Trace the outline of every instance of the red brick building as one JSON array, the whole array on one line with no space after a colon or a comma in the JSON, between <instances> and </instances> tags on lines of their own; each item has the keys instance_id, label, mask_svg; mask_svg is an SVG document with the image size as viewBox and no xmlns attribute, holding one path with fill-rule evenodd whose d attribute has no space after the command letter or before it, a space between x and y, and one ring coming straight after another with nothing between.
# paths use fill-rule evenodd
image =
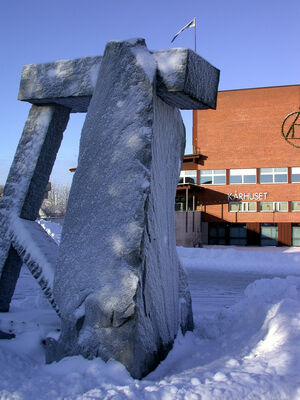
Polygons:
<instances>
[{"instance_id":1,"label":"red brick building","mask_svg":"<svg viewBox=\"0 0 300 400\"><path fill-rule=\"evenodd\" d=\"M186 157L182 168L181 183L177 192L176 203L177 210L192 210L201 211L202 242L212 244L251 245L291 245L300 246L300 85L224 91L219 92L217 110L205 110L193 111L193 155Z\"/></svg>"}]
</instances>

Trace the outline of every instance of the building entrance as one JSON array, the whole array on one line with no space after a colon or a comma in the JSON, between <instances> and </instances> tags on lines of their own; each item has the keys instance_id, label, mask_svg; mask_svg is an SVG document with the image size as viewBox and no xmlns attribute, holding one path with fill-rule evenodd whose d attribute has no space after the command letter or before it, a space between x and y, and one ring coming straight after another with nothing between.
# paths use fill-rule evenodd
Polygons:
<instances>
[{"instance_id":1,"label":"building entrance","mask_svg":"<svg viewBox=\"0 0 300 400\"><path fill-rule=\"evenodd\" d=\"M208 231L208 243L214 245L232 245L239 246L239 245L243 246L247 245L247 229L246 224L228 224L210 223Z\"/></svg>"},{"instance_id":2,"label":"building entrance","mask_svg":"<svg viewBox=\"0 0 300 400\"><path fill-rule=\"evenodd\" d=\"M278 244L278 225L276 224L261 224L261 246L277 246Z\"/></svg>"}]
</instances>

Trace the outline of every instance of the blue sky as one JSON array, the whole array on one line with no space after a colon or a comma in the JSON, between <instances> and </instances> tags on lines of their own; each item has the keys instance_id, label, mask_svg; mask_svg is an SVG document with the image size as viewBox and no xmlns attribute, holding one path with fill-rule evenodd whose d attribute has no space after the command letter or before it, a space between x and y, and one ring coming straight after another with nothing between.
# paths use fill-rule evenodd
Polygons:
<instances>
[{"instance_id":1,"label":"blue sky","mask_svg":"<svg viewBox=\"0 0 300 400\"><path fill-rule=\"evenodd\" d=\"M29 111L30 105L17 100L21 70L23 65L85 56L103 54L106 42L113 39L125 39L135 37L144 37L149 49L156 50L174 47L189 47L193 49L194 43L194 29L188 29L181 34L171 46L170 42L175 33L195 16L197 20L197 52L203 57L221 70L220 90L267 86L300 84L300 53L299 49L300 29L300 0L211 0L206 2L199 0L146 1L140 0L115 1L99 0L0 0L0 45L1 51L0 74L0 183L4 183ZM72 176L67 170L76 165L80 133L84 118L83 114L72 114L55 166L51 180L58 183L71 183ZM187 110L183 115L187 131L187 152L191 152L192 112Z\"/></svg>"}]
</instances>

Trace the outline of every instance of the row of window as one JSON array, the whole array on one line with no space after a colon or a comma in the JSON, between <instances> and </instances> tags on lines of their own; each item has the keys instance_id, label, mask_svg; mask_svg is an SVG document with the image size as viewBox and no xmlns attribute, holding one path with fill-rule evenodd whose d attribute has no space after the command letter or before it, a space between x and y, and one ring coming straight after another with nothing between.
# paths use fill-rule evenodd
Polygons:
<instances>
[{"instance_id":1,"label":"row of window","mask_svg":"<svg viewBox=\"0 0 300 400\"><path fill-rule=\"evenodd\" d=\"M261 184L278 183L288 183L288 168L260 168L259 173L259 181ZM229 184L257 184L256 168L250 169L229 169ZM221 170L200 170L200 185L226 185L226 169ZM188 171L181 171L179 184L190 183L197 183L197 170L190 170ZM300 183L300 167L291 167L291 183Z\"/></svg>"},{"instance_id":2,"label":"row of window","mask_svg":"<svg viewBox=\"0 0 300 400\"><path fill-rule=\"evenodd\" d=\"M289 212L288 201L283 202L260 202L259 205L260 212ZM229 212L257 212L257 202L229 202ZM300 201L291 201L291 212L300 212Z\"/></svg>"},{"instance_id":3,"label":"row of window","mask_svg":"<svg viewBox=\"0 0 300 400\"><path fill-rule=\"evenodd\" d=\"M278 230L280 229L277 224L268 224L260 224L260 233L258 238L253 240L253 236L248 234L247 225L245 224L236 224L232 225L222 224L209 224L209 244L226 245L256 245L260 244L262 246L278 246ZM291 240L292 246L300 246L300 224L292 224Z\"/></svg>"},{"instance_id":4,"label":"row of window","mask_svg":"<svg viewBox=\"0 0 300 400\"><path fill-rule=\"evenodd\" d=\"M195 170L187 170L185 171L181 171L179 180L179 184L186 184L190 183L197 184L197 171Z\"/></svg>"}]
</instances>

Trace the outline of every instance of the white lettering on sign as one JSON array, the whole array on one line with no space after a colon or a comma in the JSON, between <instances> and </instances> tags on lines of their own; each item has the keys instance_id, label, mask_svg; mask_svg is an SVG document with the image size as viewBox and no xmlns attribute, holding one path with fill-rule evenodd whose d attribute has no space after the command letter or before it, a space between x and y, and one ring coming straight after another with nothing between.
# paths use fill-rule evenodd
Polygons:
<instances>
[{"instance_id":1,"label":"white lettering on sign","mask_svg":"<svg viewBox=\"0 0 300 400\"><path fill-rule=\"evenodd\" d=\"M263 192L247 193L241 193L236 191L233 193L228 193L228 200L231 201L241 200L244 201L259 201L266 200L267 198L267 192Z\"/></svg>"}]
</instances>

